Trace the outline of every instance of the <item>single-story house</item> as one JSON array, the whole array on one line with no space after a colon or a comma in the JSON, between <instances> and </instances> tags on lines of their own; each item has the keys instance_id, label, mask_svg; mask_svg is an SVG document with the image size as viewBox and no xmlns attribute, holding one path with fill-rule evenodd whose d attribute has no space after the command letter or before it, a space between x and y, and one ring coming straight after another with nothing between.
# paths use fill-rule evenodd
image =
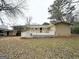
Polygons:
<instances>
[{"instance_id":1,"label":"single-story house","mask_svg":"<svg viewBox=\"0 0 79 59\"><path fill-rule=\"evenodd\" d=\"M67 22L55 22L54 24L46 25L31 25L27 26L27 30L26 31L21 33L21 37L31 38L36 37L49 37L62 36L70 36L71 34L71 27L70 26L71 24Z\"/></svg>"}]
</instances>

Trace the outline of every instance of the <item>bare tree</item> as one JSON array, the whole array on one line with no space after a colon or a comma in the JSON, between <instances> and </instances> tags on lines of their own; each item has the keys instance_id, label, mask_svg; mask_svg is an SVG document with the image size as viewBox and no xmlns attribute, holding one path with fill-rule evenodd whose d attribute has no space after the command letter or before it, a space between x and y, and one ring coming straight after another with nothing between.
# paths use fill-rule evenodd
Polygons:
<instances>
[{"instance_id":1,"label":"bare tree","mask_svg":"<svg viewBox=\"0 0 79 59\"><path fill-rule=\"evenodd\" d=\"M32 17L27 17L26 22L27 20L27 25L30 25L32 20Z\"/></svg>"},{"instance_id":2,"label":"bare tree","mask_svg":"<svg viewBox=\"0 0 79 59\"><path fill-rule=\"evenodd\" d=\"M16 18L18 16L24 16L24 14L22 10L22 9L26 9L24 8L25 6L24 7L25 0L15 0L16 3L13 3L12 0L5 0L0 0L0 12L4 11L6 16L8 17L6 18ZM3 23L1 17L0 18L2 23ZM12 2L10 3L9 1L10 1Z\"/></svg>"},{"instance_id":3,"label":"bare tree","mask_svg":"<svg viewBox=\"0 0 79 59\"><path fill-rule=\"evenodd\" d=\"M26 0L20 1L22 2L16 5L11 3L12 4L8 4L5 0L1 0L0 9L0 11L4 11L6 14L7 15L11 17L14 17L18 15L22 15L23 13L21 10L21 9L20 5Z\"/></svg>"},{"instance_id":4,"label":"bare tree","mask_svg":"<svg viewBox=\"0 0 79 59\"><path fill-rule=\"evenodd\" d=\"M2 19L0 18L1 23L4 25L4 23Z\"/></svg>"}]
</instances>

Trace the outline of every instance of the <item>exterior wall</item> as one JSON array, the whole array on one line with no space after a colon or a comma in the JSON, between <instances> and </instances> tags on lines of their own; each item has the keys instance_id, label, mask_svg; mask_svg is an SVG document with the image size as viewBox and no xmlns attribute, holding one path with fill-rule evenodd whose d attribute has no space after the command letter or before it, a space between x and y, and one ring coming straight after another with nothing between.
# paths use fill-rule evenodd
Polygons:
<instances>
[{"instance_id":1,"label":"exterior wall","mask_svg":"<svg viewBox=\"0 0 79 59\"><path fill-rule=\"evenodd\" d=\"M49 37L62 36L70 36L71 34L71 30L70 25L62 23L60 23L55 25L51 24L50 25L48 28L43 27L45 28L42 27L30 28L27 30L25 31L27 32L22 32L21 35L21 37L31 38L36 37ZM40 28L42 28L42 32L40 32Z\"/></svg>"},{"instance_id":2,"label":"exterior wall","mask_svg":"<svg viewBox=\"0 0 79 59\"><path fill-rule=\"evenodd\" d=\"M51 34L55 35L55 31L56 31L55 25L51 25L49 32L49 33L53 33Z\"/></svg>"},{"instance_id":3,"label":"exterior wall","mask_svg":"<svg viewBox=\"0 0 79 59\"><path fill-rule=\"evenodd\" d=\"M48 33L49 32L49 28L42 28L42 32L40 32L40 28L31 28L28 30L26 30L30 32L41 33Z\"/></svg>"},{"instance_id":4,"label":"exterior wall","mask_svg":"<svg viewBox=\"0 0 79 59\"><path fill-rule=\"evenodd\" d=\"M40 33L40 28L35 29L37 28L30 28L29 31L30 32Z\"/></svg>"},{"instance_id":5,"label":"exterior wall","mask_svg":"<svg viewBox=\"0 0 79 59\"><path fill-rule=\"evenodd\" d=\"M71 34L71 32L70 25L62 23L58 24L55 25L51 24L50 25L48 28L44 28L42 27L42 31L40 32L40 29L41 27L31 28L28 29L27 32L34 33L47 33L51 33L56 36L70 36Z\"/></svg>"},{"instance_id":6,"label":"exterior wall","mask_svg":"<svg viewBox=\"0 0 79 59\"><path fill-rule=\"evenodd\" d=\"M71 32L70 25L66 24L57 24L56 27L56 31L55 35L58 36L70 36L71 34Z\"/></svg>"},{"instance_id":7,"label":"exterior wall","mask_svg":"<svg viewBox=\"0 0 79 59\"><path fill-rule=\"evenodd\" d=\"M9 36L16 36L16 33L18 32L14 31L10 31L9 34Z\"/></svg>"},{"instance_id":8,"label":"exterior wall","mask_svg":"<svg viewBox=\"0 0 79 59\"><path fill-rule=\"evenodd\" d=\"M50 23L49 27L45 28L46 27L42 27L30 28L25 31L27 32L38 33L52 33L53 32L54 34L55 30L55 25L51 24ZM40 32L40 28L42 28L42 31Z\"/></svg>"},{"instance_id":9,"label":"exterior wall","mask_svg":"<svg viewBox=\"0 0 79 59\"><path fill-rule=\"evenodd\" d=\"M49 32L49 28L43 28L42 31L42 33L48 33Z\"/></svg>"}]
</instances>

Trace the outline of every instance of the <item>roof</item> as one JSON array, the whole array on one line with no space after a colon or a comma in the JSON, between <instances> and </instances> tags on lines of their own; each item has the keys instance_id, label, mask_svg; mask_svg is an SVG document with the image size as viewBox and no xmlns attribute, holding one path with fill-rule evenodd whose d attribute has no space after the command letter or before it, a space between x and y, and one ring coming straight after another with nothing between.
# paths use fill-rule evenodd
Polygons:
<instances>
[{"instance_id":1,"label":"roof","mask_svg":"<svg viewBox=\"0 0 79 59\"><path fill-rule=\"evenodd\" d=\"M63 21L65 22L55 22L54 25L61 24L73 25L71 23L67 22Z\"/></svg>"},{"instance_id":2,"label":"roof","mask_svg":"<svg viewBox=\"0 0 79 59\"><path fill-rule=\"evenodd\" d=\"M0 25L0 30L6 30L4 31L12 30L12 28L5 25Z\"/></svg>"}]
</instances>

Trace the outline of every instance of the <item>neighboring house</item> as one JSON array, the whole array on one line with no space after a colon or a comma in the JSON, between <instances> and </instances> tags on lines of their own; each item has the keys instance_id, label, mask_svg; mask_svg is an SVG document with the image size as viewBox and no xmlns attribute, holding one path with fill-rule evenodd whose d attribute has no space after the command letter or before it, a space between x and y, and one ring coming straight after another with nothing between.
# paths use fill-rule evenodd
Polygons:
<instances>
[{"instance_id":1,"label":"neighboring house","mask_svg":"<svg viewBox=\"0 0 79 59\"><path fill-rule=\"evenodd\" d=\"M71 24L67 22L55 22L55 23L48 25L31 25L27 26L28 29L24 32L22 32L21 37L31 38L36 37L49 37L62 36L70 36L71 34L71 27L70 26Z\"/></svg>"},{"instance_id":2,"label":"neighboring house","mask_svg":"<svg viewBox=\"0 0 79 59\"><path fill-rule=\"evenodd\" d=\"M2 24L1 26L0 24L0 36L7 36L8 35L8 31L9 31L13 30L8 28L11 28L7 26Z\"/></svg>"},{"instance_id":3,"label":"neighboring house","mask_svg":"<svg viewBox=\"0 0 79 59\"><path fill-rule=\"evenodd\" d=\"M21 32L23 32L25 27L24 25L19 25L15 26L11 26L13 27L13 32L15 36L21 36Z\"/></svg>"},{"instance_id":4,"label":"neighboring house","mask_svg":"<svg viewBox=\"0 0 79 59\"><path fill-rule=\"evenodd\" d=\"M2 36L6 35L4 36L21 36L21 32L24 31L25 26L19 26L21 25L17 26L13 26L9 27L5 25L0 25L0 35Z\"/></svg>"},{"instance_id":5,"label":"neighboring house","mask_svg":"<svg viewBox=\"0 0 79 59\"><path fill-rule=\"evenodd\" d=\"M0 26L0 36L8 36L9 35L9 31L13 31L13 28L9 26L4 24L4 21L0 18L1 25Z\"/></svg>"}]
</instances>

